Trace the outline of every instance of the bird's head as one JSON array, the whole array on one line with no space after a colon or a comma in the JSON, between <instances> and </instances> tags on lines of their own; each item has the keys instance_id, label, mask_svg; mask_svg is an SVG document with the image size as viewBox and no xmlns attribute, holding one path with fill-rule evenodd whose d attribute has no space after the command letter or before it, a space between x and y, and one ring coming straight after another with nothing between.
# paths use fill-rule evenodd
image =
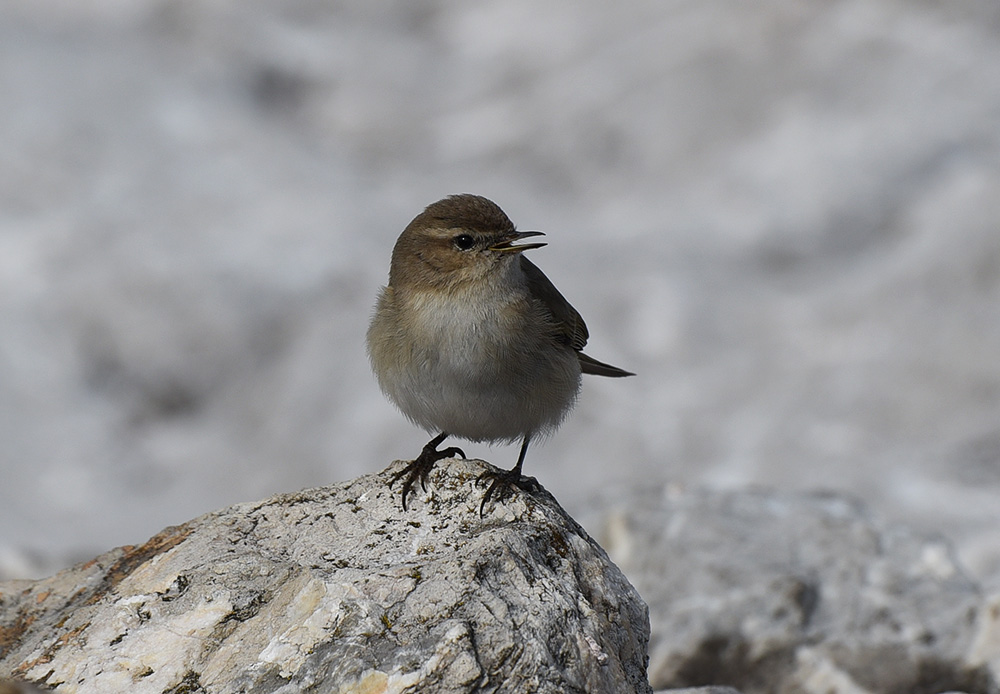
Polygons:
<instances>
[{"instance_id":1,"label":"bird's head","mask_svg":"<svg viewBox=\"0 0 1000 694\"><path fill-rule=\"evenodd\" d=\"M501 277L515 266L518 257L523 251L547 245L539 242L516 244L520 240L544 235L537 231L518 231L504 212L492 201L478 195L462 194L448 197L430 205L409 223L398 239L393 251L389 286L447 290L471 282L484 282Z\"/></svg>"}]
</instances>

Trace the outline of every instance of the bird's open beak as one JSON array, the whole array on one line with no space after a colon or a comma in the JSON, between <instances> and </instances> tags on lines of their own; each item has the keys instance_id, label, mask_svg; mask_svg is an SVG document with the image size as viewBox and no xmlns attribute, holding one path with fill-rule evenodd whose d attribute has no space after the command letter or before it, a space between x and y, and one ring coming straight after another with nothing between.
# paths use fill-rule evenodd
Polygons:
<instances>
[{"instance_id":1,"label":"bird's open beak","mask_svg":"<svg viewBox=\"0 0 1000 694\"><path fill-rule=\"evenodd\" d=\"M511 245L516 241L526 238L541 236L545 233L538 231L524 231L522 232L515 232L508 238L490 247L488 250L502 252L521 252L527 250L543 247L548 244L541 242L537 242L518 245Z\"/></svg>"}]
</instances>

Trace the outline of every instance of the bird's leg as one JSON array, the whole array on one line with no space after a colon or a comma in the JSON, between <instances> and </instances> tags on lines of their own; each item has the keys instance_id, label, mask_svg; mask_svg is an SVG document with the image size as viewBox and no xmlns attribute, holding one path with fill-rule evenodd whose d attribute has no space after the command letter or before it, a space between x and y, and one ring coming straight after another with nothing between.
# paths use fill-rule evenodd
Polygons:
<instances>
[{"instance_id":1,"label":"bird's leg","mask_svg":"<svg viewBox=\"0 0 1000 694\"><path fill-rule=\"evenodd\" d=\"M419 479L422 489L426 492L426 478L436 462L441 459L453 457L459 454L464 460L466 456L460 448L450 447L440 451L436 449L448 436L448 432L442 432L424 446L419 456L411 462L399 472L395 474L389 482L390 489L400 478L406 477L402 489L402 503L404 511L407 510L406 498L414 483Z\"/></svg>"},{"instance_id":2,"label":"bird's leg","mask_svg":"<svg viewBox=\"0 0 1000 694\"><path fill-rule=\"evenodd\" d=\"M526 492L531 493L540 489L535 477L523 476L521 470L530 440L530 433L524 437L516 465L511 470L498 472L490 471L485 472L479 477L478 482L487 479L493 479L483 497L480 507L480 514L482 517L486 502L495 497L497 502L501 502L509 496L514 486Z\"/></svg>"}]
</instances>

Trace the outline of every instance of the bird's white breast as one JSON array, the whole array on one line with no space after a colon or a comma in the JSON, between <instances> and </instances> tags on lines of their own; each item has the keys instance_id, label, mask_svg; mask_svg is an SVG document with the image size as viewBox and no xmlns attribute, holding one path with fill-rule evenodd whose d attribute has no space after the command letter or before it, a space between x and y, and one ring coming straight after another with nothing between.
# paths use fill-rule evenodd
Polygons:
<instances>
[{"instance_id":1,"label":"bird's white breast","mask_svg":"<svg viewBox=\"0 0 1000 694\"><path fill-rule=\"evenodd\" d=\"M474 296L460 292L414 291L393 298L394 306L386 325L378 326L380 315L376 316L369 342L373 363L386 365L375 369L383 390L409 418L430 431L443 431L472 440L510 440L555 428L572 405L579 387L580 367L574 351L554 346L547 337L550 327L523 291L501 292L502 299L488 292L476 292ZM394 353L391 359L374 352L378 350Z\"/></svg>"}]
</instances>

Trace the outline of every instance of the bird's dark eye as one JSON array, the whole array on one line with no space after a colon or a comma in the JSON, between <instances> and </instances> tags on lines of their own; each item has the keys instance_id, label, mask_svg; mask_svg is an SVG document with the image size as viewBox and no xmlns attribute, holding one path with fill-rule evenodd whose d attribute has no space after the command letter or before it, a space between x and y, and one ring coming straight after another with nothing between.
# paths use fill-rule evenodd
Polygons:
<instances>
[{"instance_id":1,"label":"bird's dark eye","mask_svg":"<svg viewBox=\"0 0 1000 694\"><path fill-rule=\"evenodd\" d=\"M454 237L453 242L457 249L464 251L471 249L475 244L474 238L468 234L462 234Z\"/></svg>"}]
</instances>

